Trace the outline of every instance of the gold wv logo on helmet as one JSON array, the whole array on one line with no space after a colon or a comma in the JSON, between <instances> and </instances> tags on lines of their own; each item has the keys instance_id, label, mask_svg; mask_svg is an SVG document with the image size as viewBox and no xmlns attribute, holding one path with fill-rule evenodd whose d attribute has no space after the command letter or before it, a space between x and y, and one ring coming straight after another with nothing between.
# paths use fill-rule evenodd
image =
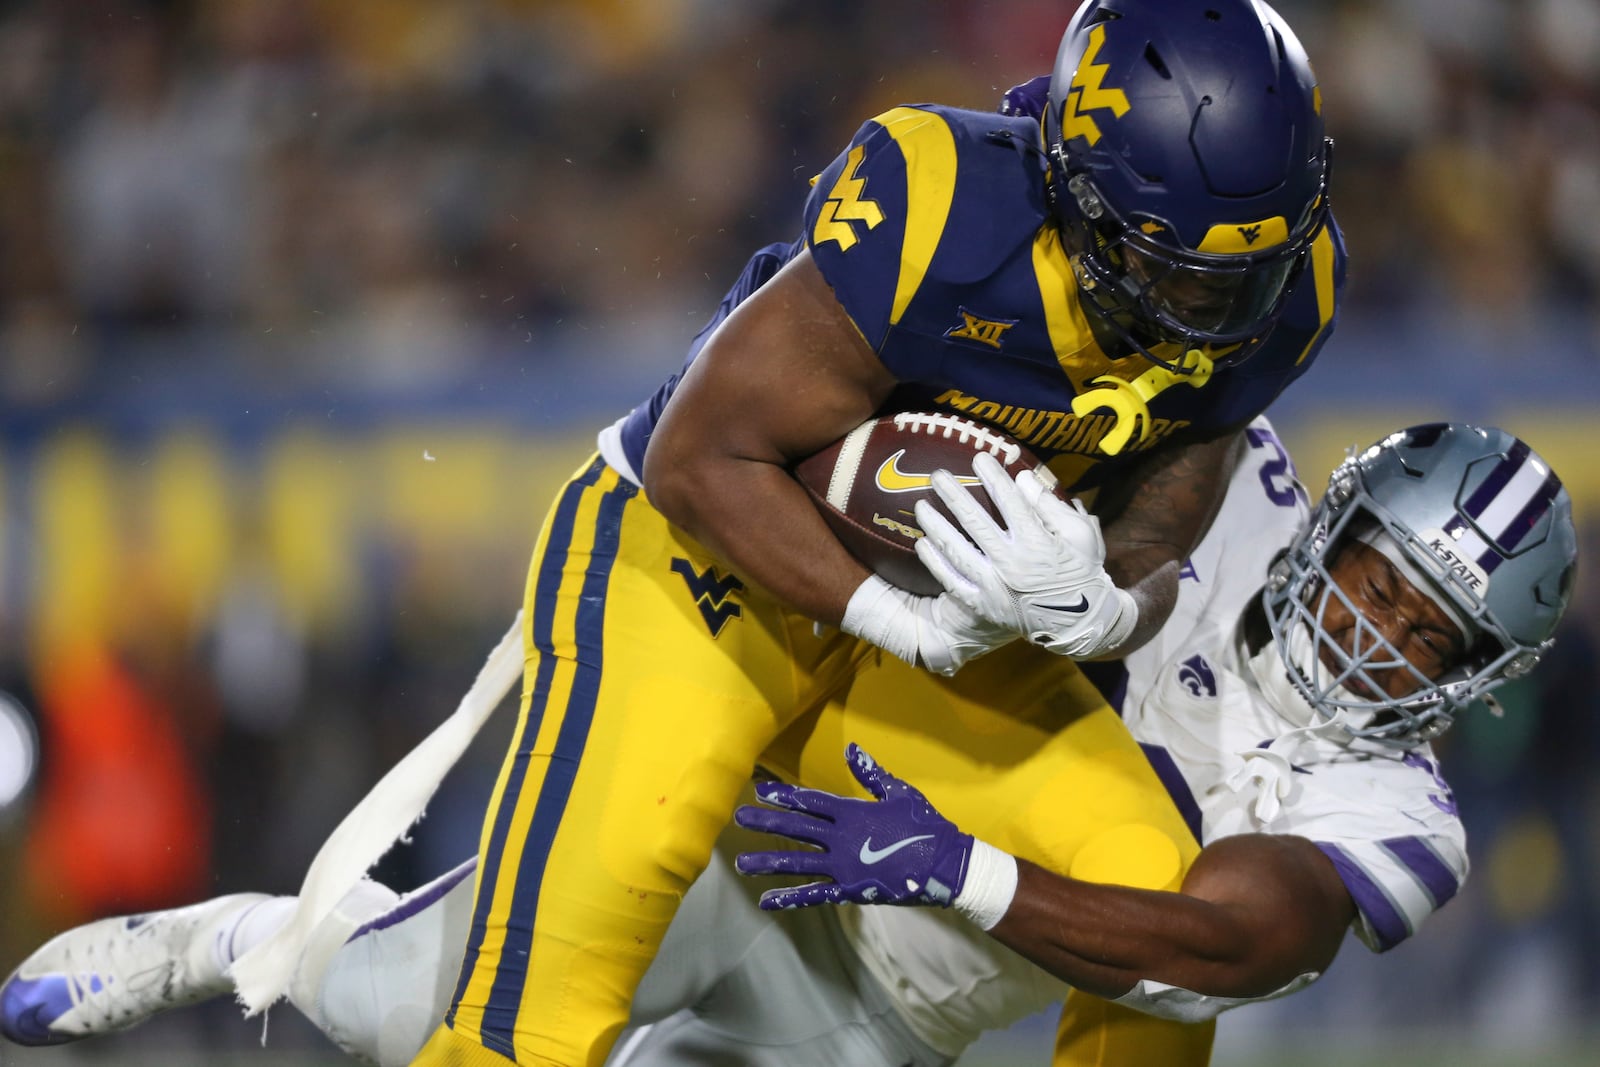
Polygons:
<instances>
[{"instance_id":1,"label":"gold wv logo on helmet","mask_svg":"<svg viewBox=\"0 0 1600 1067\"><path fill-rule=\"evenodd\" d=\"M1121 118L1131 107L1124 92L1119 88L1102 86L1110 65L1094 63L1105 39L1105 24L1100 24L1091 29L1087 47L1070 84L1061 122L1063 140L1082 135L1090 146L1099 141L1102 133L1094 117L1085 113L1097 110L1110 110L1115 118Z\"/></svg>"}]
</instances>

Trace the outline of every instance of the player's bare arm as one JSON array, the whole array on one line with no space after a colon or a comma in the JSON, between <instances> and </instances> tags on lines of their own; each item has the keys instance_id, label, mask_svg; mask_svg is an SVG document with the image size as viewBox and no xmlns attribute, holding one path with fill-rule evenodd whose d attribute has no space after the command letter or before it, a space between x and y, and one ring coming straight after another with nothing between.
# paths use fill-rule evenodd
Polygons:
<instances>
[{"instance_id":1,"label":"player's bare arm","mask_svg":"<svg viewBox=\"0 0 1600 1067\"><path fill-rule=\"evenodd\" d=\"M1003 917L989 932L999 941L1075 987L1108 998L1124 996L1141 979L1154 980L1212 997L1261 997L1275 992L1302 974L1327 970L1355 914L1355 906L1331 861L1308 840L1294 836L1251 834L1220 839L1202 851L1177 894L1076 881L1019 860L1017 895Z\"/></svg>"},{"instance_id":2,"label":"player's bare arm","mask_svg":"<svg viewBox=\"0 0 1600 1067\"><path fill-rule=\"evenodd\" d=\"M1123 654L1147 642L1168 618L1177 599L1179 576L1184 561L1200 542L1218 511L1233 473L1246 446L1242 429L1210 440L1194 441L1155 451L1114 488L1103 491L1095 509L1102 517L1106 550L1105 569L1117 586L1131 593L1138 608L1137 623L1124 643L1107 654Z\"/></svg>"},{"instance_id":3,"label":"player's bare arm","mask_svg":"<svg viewBox=\"0 0 1600 1067\"><path fill-rule=\"evenodd\" d=\"M787 466L837 439L873 414L895 382L857 330L806 252L802 252L734 311L712 336L672 396L649 443L642 478L652 504L749 578L812 618L837 625L851 596L870 573L833 536Z\"/></svg>"},{"instance_id":4,"label":"player's bare arm","mask_svg":"<svg viewBox=\"0 0 1600 1067\"><path fill-rule=\"evenodd\" d=\"M1109 998L1124 997L1145 979L1209 998L1253 998L1274 994L1301 976L1326 970L1357 910L1335 866L1310 840L1290 835L1245 834L1216 841L1201 852L1177 892L1088 882L1046 870L975 839L945 819L915 787L891 774L853 743L845 754L852 773L874 800L867 801L771 781L756 788L764 807L744 806L735 814L739 825L812 844L818 851L751 852L739 856L737 869L746 874L825 875L833 880L769 890L761 898L764 908L804 907L822 903L929 904L952 907L1008 947L1076 988Z\"/></svg>"}]
</instances>

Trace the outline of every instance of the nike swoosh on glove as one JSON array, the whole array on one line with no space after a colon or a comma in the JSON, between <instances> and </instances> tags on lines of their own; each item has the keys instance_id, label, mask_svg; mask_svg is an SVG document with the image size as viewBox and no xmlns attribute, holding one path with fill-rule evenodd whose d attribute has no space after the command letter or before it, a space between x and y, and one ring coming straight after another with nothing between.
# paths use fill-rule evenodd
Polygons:
<instances>
[{"instance_id":1,"label":"nike swoosh on glove","mask_svg":"<svg viewBox=\"0 0 1600 1067\"><path fill-rule=\"evenodd\" d=\"M992 623L1012 628L1037 645L1073 658L1090 658L1117 649L1132 632L1139 612L1131 594L1117 587L1104 569L1105 547L1098 521L1076 500L1069 504L1057 498L1033 470L1023 470L1013 479L993 456L980 452L972 467L1002 517L997 523L947 471L934 472L933 487L959 523L959 530L926 500L916 503L915 514L925 536L917 542L917 556L953 598Z\"/></svg>"},{"instance_id":2,"label":"nike swoosh on glove","mask_svg":"<svg viewBox=\"0 0 1600 1067\"><path fill-rule=\"evenodd\" d=\"M774 910L840 903L950 906L964 886L975 841L937 811L919 790L885 770L854 742L847 747L846 758L855 777L876 800L842 797L828 792L772 781L756 786L757 797L767 806L745 805L738 808L734 820L741 826L816 846L815 851L789 850L744 852L736 858L735 868L744 875L802 875L823 878L803 885L765 890L760 899L760 908Z\"/></svg>"}]
</instances>

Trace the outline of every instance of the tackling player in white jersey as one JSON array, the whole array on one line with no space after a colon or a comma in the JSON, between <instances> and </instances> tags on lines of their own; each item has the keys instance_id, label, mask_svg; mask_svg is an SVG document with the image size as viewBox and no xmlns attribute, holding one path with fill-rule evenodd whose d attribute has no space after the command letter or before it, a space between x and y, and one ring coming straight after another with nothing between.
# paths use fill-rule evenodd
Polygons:
<instances>
[{"instance_id":1,"label":"tackling player in white jersey","mask_svg":"<svg viewBox=\"0 0 1600 1067\"><path fill-rule=\"evenodd\" d=\"M1300 989L1326 970L1350 925L1372 950L1390 949L1457 893L1468 870L1463 826L1428 742L1495 686L1535 667L1564 608L1576 565L1569 499L1555 475L1525 444L1502 432L1455 425L1420 426L1394 435L1339 467L1319 508L1308 519L1277 442L1260 422L1250 430L1259 455L1237 479L1209 536L1189 561L1179 608L1154 641L1129 656L1113 699L1205 847L1176 896L1073 881L1011 858L957 831L913 789L852 749L855 776L877 800L848 799L773 782L757 791L770 808L741 808L739 823L813 844L818 850L750 853L737 861L744 874L801 874L826 880L767 892L762 906L782 908L825 903L951 903L1002 942L1072 985L1157 1014L1200 1020L1243 1001ZM868 909L898 969L932 942L892 908ZM919 515L936 547L958 560L977 552L933 516ZM947 493L946 498L971 533L990 521ZM1027 514L1006 523L1025 540ZM1035 490L1041 508L1058 506Z\"/></svg>"},{"instance_id":2,"label":"tackling player in white jersey","mask_svg":"<svg viewBox=\"0 0 1600 1067\"><path fill-rule=\"evenodd\" d=\"M710 868L693 886L634 1002L635 1030L615 1047L611 1064L947 1064L985 1029L1002 1028L1064 996L1069 985L1153 1014L1190 1021L1309 985L1331 962L1349 928L1378 952L1399 943L1458 891L1467 871L1464 831L1428 744L1462 710L1537 664L1565 607L1576 558L1569 498L1548 466L1512 435L1458 424L1417 427L1393 435L1340 466L1313 512L1270 425L1258 419L1219 516L1184 570L1176 612L1157 637L1101 680L1204 847L1176 894L1095 884L1050 873L959 832L919 792L852 747L850 766L873 800L767 782L737 818L745 828L786 834L816 848L770 852L772 840L729 827ZM166 1008L230 991L227 963L281 925L294 899L241 895L134 920L108 919L62 934L23 964L0 990L0 1032L24 1044L56 1043L124 1028ZM471 862L404 898L365 882L311 940L290 999L349 1053L387 1066L409 1063L449 996L471 903ZM981 550L924 514L933 569L978 612L1005 610L984 600L986 575L1020 565L1007 553L1050 524L1054 501L1023 475L1014 486L979 468L1007 518L1004 532L953 493L947 501ZM766 891L731 871L800 874L813 880ZM947 905L950 912L906 907L808 908L829 902Z\"/></svg>"}]
</instances>

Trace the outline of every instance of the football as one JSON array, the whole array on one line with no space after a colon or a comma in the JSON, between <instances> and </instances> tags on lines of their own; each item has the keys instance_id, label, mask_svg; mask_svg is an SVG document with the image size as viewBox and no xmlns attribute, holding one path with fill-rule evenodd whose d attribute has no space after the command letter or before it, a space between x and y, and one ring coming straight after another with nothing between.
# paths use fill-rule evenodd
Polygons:
<instances>
[{"instance_id":1,"label":"football","mask_svg":"<svg viewBox=\"0 0 1600 1067\"><path fill-rule=\"evenodd\" d=\"M913 511L916 501L927 499L947 517L954 518L933 489L930 476L937 469L949 470L997 520L1000 516L972 471L972 460L980 451L992 453L1012 476L1031 467L1053 487L1056 480L1035 455L1006 434L954 414L905 411L868 420L836 442L797 464L793 470L838 538L854 556L888 582L918 594L936 595L944 590L915 555L915 544L923 535Z\"/></svg>"}]
</instances>

